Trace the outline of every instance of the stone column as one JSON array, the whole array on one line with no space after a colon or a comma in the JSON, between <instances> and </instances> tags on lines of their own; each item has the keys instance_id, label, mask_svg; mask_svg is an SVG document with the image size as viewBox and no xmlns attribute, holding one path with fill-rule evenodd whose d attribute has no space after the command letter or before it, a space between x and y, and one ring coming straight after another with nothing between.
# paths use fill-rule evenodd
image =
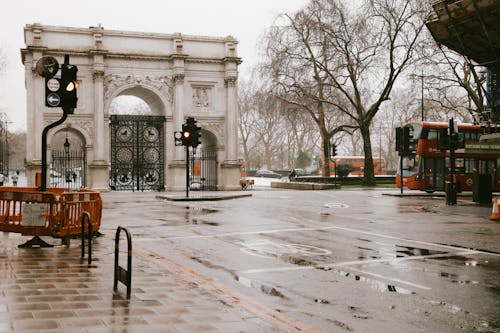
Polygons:
<instances>
[{"instance_id":1,"label":"stone column","mask_svg":"<svg viewBox=\"0 0 500 333\"><path fill-rule=\"evenodd\" d=\"M104 142L106 142L105 138L104 121L104 71L100 70L96 70L93 74L94 94L94 136L93 134L94 161L106 161L105 152L105 146Z\"/></svg>"},{"instance_id":2,"label":"stone column","mask_svg":"<svg viewBox=\"0 0 500 333\"><path fill-rule=\"evenodd\" d=\"M181 34L176 34L173 41L172 70L172 79L174 84L173 93L173 108L172 123L173 131L180 131L184 120L185 111L184 94L185 64L185 58L188 56L183 53L183 42ZM185 188L185 146L173 146L173 160L168 163L167 190L172 191L179 191ZM167 135L173 135L173 133L167 133Z\"/></svg>"},{"instance_id":3,"label":"stone column","mask_svg":"<svg viewBox=\"0 0 500 333\"><path fill-rule=\"evenodd\" d=\"M93 112L93 125L92 141L86 144L93 149L93 160L89 162L89 186L93 189L103 191L109 190L108 180L109 178L109 162L107 156L107 152L109 149L108 141L106 137L106 131L104 113L104 55L100 52L95 52L94 57L94 65L92 74L93 96L92 106Z\"/></svg>"},{"instance_id":4,"label":"stone column","mask_svg":"<svg viewBox=\"0 0 500 333\"><path fill-rule=\"evenodd\" d=\"M178 73L173 75L174 89L174 97L173 120L173 125L174 131L180 131L182 127L182 123L184 122L184 73ZM180 160L184 158L183 151L182 147L175 147L174 156L174 160Z\"/></svg>"},{"instance_id":5,"label":"stone column","mask_svg":"<svg viewBox=\"0 0 500 333\"><path fill-rule=\"evenodd\" d=\"M225 144L226 148L226 161L236 161L238 153L238 106L237 91L236 84L237 80L236 76L230 76L225 78L226 90L227 97L226 102L226 123L225 121L226 129L226 140Z\"/></svg>"},{"instance_id":6,"label":"stone column","mask_svg":"<svg viewBox=\"0 0 500 333\"><path fill-rule=\"evenodd\" d=\"M36 173L41 171L42 147L41 148L42 132L45 125L44 121L45 105L45 79L37 74L35 70L35 63L43 56L42 52L36 51L27 55L25 62L26 97L27 113L27 132L33 135L26 135L26 164L27 186L31 187L35 186L35 177Z\"/></svg>"}]
</instances>

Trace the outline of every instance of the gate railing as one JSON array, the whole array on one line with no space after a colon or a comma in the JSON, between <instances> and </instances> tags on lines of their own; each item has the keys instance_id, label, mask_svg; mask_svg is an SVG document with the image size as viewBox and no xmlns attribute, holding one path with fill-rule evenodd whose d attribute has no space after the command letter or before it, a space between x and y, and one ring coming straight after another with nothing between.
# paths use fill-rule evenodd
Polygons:
<instances>
[{"instance_id":1,"label":"gate railing","mask_svg":"<svg viewBox=\"0 0 500 333\"><path fill-rule=\"evenodd\" d=\"M86 186L86 155L84 150L80 151L71 151L67 152L63 151L52 151L52 167L49 172L49 187L62 188L69 188L73 190L77 190Z\"/></svg>"},{"instance_id":2,"label":"gate railing","mask_svg":"<svg viewBox=\"0 0 500 333\"><path fill-rule=\"evenodd\" d=\"M217 191L217 151L199 151L193 156L195 157L191 156L191 175L190 182L192 190L211 191Z\"/></svg>"}]
</instances>

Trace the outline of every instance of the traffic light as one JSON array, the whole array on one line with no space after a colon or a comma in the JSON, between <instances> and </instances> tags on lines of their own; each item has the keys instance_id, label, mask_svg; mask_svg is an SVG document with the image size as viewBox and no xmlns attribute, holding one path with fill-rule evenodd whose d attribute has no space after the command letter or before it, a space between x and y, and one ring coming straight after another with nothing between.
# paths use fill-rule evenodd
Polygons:
<instances>
[{"instance_id":1,"label":"traffic light","mask_svg":"<svg viewBox=\"0 0 500 333\"><path fill-rule=\"evenodd\" d=\"M78 89L77 73L78 69L77 66L67 64L63 64L61 68L60 91L61 102L61 106L65 112L73 113L73 109L77 107L77 87Z\"/></svg>"},{"instance_id":2,"label":"traffic light","mask_svg":"<svg viewBox=\"0 0 500 333\"><path fill-rule=\"evenodd\" d=\"M402 153L403 149L402 145L403 139L403 131L402 127L397 127L396 130L396 148L395 150L401 153Z\"/></svg>"},{"instance_id":3,"label":"traffic light","mask_svg":"<svg viewBox=\"0 0 500 333\"><path fill-rule=\"evenodd\" d=\"M196 147L201 144L201 128L195 125L191 128L193 128L193 135L192 146L195 147Z\"/></svg>"},{"instance_id":4,"label":"traffic light","mask_svg":"<svg viewBox=\"0 0 500 333\"><path fill-rule=\"evenodd\" d=\"M331 145L331 151L332 149L331 156L333 157L337 155L337 148L335 144L333 142Z\"/></svg>"},{"instance_id":5,"label":"traffic light","mask_svg":"<svg viewBox=\"0 0 500 333\"><path fill-rule=\"evenodd\" d=\"M185 124L182 125L182 134L181 138L182 144L183 146L187 146L191 145L191 133L189 129L189 125L185 123Z\"/></svg>"},{"instance_id":6,"label":"traffic light","mask_svg":"<svg viewBox=\"0 0 500 333\"><path fill-rule=\"evenodd\" d=\"M190 134L189 136L190 140L189 141L189 145L195 148L200 144L201 144L201 127L197 127L197 121L192 117L188 117L186 121L186 127ZM183 127L184 129L184 124Z\"/></svg>"},{"instance_id":7,"label":"traffic light","mask_svg":"<svg viewBox=\"0 0 500 333\"><path fill-rule=\"evenodd\" d=\"M446 128L440 128L438 132L439 137L438 144L438 148L442 151L447 151L449 148L450 150L450 137L448 134L448 129Z\"/></svg>"},{"instance_id":8,"label":"traffic light","mask_svg":"<svg viewBox=\"0 0 500 333\"><path fill-rule=\"evenodd\" d=\"M403 130L403 152L408 153L410 152L410 128L408 127L404 127Z\"/></svg>"}]
</instances>

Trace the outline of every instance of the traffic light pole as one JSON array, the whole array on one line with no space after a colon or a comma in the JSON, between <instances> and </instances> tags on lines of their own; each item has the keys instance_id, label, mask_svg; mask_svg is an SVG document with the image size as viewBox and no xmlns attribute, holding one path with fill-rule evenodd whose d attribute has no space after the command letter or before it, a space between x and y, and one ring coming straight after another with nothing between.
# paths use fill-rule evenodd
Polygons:
<instances>
[{"instance_id":1,"label":"traffic light pole","mask_svg":"<svg viewBox=\"0 0 500 333\"><path fill-rule=\"evenodd\" d=\"M400 154L400 192L402 196L403 194L403 156L404 155Z\"/></svg>"},{"instance_id":2,"label":"traffic light pole","mask_svg":"<svg viewBox=\"0 0 500 333\"><path fill-rule=\"evenodd\" d=\"M186 147L186 198L189 198L189 162L189 147L188 145L184 146Z\"/></svg>"},{"instance_id":3,"label":"traffic light pole","mask_svg":"<svg viewBox=\"0 0 500 333\"><path fill-rule=\"evenodd\" d=\"M45 127L42 133L42 160L41 177L42 175L41 182L41 186L40 190L42 191L46 191L47 189L47 139L48 131L53 128L61 124L67 119L68 113L67 111L63 109L63 116L57 121Z\"/></svg>"},{"instance_id":4,"label":"traffic light pole","mask_svg":"<svg viewBox=\"0 0 500 333\"><path fill-rule=\"evenodd\" d=\"M446 189L446 205L457 205L457 190L455 184L455 160L456 158L455 151L457 144L457 139L458 133L455 132L455 127L454 120L452 117L449 121L449 138L450 145L449 149L450 153L450 176L449 185Z\"/></svg>"}]
</instances>

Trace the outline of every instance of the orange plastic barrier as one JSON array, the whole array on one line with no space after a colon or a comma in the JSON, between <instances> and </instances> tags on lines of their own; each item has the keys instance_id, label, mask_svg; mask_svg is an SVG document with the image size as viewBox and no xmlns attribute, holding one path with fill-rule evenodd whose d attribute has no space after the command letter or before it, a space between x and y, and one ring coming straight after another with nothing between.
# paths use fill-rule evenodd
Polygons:
<instances>
[{"instance_id":1,"label":"orange plastic barrier","mask_svg":"<svg viewBox=\"0 0 500 333\"><path fill-rule=\"evenodd\" d=\"M40 192L36 188L18 187L0 187L0 231L20 233L24 235L40 236L69 237L81 234L81 216L85 211L90 214L93 230L98 231L101 222L102 208L102 200L99 192L83 189L76 192L72 192L66 189L56 188L50 188L45 192Z\"/></svg>"},{"instance_id":2,"label":"orange plastic barrier","mask_svg":"<svg viewBox=\"0 0 500 333\"><path fill-rule=\"evenodd\" d=\"M500 210L499 206L500 202L499 198L495 197L494 196L492 200L493 202L491 218L493 220L500 220Z\"/></svg>"}]
</instances>

